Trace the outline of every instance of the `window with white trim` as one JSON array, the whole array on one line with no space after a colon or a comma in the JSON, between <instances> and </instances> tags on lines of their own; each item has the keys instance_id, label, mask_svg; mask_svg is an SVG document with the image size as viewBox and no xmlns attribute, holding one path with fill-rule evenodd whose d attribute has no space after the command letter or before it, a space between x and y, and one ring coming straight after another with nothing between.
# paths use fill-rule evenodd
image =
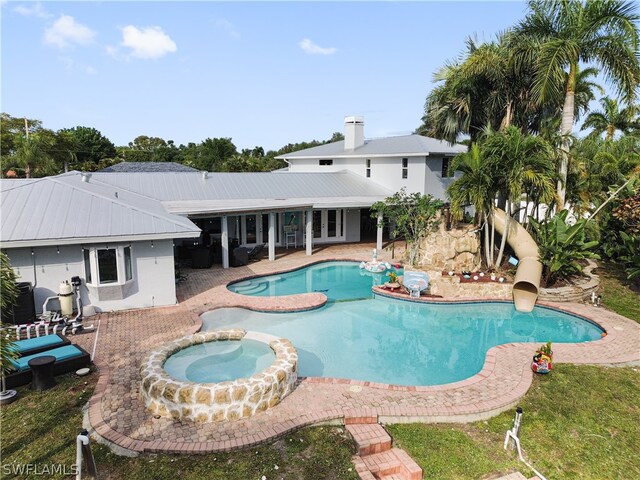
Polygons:
<instances>
[{"instance_id":1,"label":"window with white trim","mask_svg":"<svg viewBox=\"0 0 640 480\"><path fill-rule=\"evenodd\" d=\"M131 245L122 246L88 247L83 248L83 255L85 274L85 280L87 284L95 286L121 285L133 280L132 256Z\"/></svg>"},{"instance_id":2,"label":"window with white trim","mask_svg":"<svg viewBox=\"0 0 640 480\"><path fill-rule=\"evenodd\" d=\"M408 158L402 158L402 179L407 179L408 177Z\"/></svg>"},{"instance_id":3,"label":"window with white trim","mask_svg":"<svg viewBox=\"0 0 640 480\"><path fill-rule=\"evenodd\" d=\"M442 170L441 175L442 173L442 178L447 178L454 177L452 176L454 175L449 173L449 169L451 162L451 158L446 158L446 157L442 159Z\"/></svg>"},{"instance_id":4,"label":"window with white trim","mask_svg":"<svg viewBox=\"0 0 640 480\"><path fill-rule=\"evenodd\" d=\"M319 160L319 165L322 166L329 166L333 165L333 160L331 159L323 159Z\"/></svg>"},{"instance_id":5,"label":"window with white trim","mask_svg":"<svg viewBox=\"0 0 640 480\"><path fill-rule=\"evenodd\" d=\"M366 159L366 178L370 178L371 176L371 161L370 159Z\"/></svg>"}]
</instances>

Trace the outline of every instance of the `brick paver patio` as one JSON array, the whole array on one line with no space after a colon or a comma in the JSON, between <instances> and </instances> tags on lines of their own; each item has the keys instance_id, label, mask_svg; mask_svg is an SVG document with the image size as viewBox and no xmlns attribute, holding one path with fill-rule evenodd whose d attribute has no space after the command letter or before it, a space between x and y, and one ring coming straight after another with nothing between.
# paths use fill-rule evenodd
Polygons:
<instances>
[{"instance_id":1,"label":"brick paver patio","mask_svg":"<svg viewBox=\"0 0 640 480\"><path fill-rule=\"evenodd\" d=\"M324 295L313 293L283 298L247 297L227 291L226 284L230 281L248 276L287 270L320 260L333 259L370 259L373 244L349 244L318 248L310 258L301 250L279 251L275 263L264 260L243 267L227 269L188 270L188 279L178 287L179 305L172 307L127 311L100 315L95 361L101 377L89 405L89 420L96 433L119 446L138 452L210 452L246 447L263 442L303 426L323 421L342 421L346 417L375 417L382 422L437 421L468 421L487 418L513 406L528 391L532 378L529 363L536 344L508 344L489 349L483 371L468 379L451 384L428 387L397 387L358 381L315 378L299 379L296 389L277 406L250 418L218 423L199 424L152 417L139 399L139 367L144 356L152 349L165 342L196 331L200 328L199 314L222 306L240 306L262 310L303 309L323 304ZM606 329L609 335L590 344L554 344L555 362L588 363L621 363L640 360L640 325L605 309L579 304L550 305L588 317ZM96 332L75 336L74 340L91 353L96 336ZM381 257L389 261L389 252L385 250Z\"/></svg>"}]
</instances>

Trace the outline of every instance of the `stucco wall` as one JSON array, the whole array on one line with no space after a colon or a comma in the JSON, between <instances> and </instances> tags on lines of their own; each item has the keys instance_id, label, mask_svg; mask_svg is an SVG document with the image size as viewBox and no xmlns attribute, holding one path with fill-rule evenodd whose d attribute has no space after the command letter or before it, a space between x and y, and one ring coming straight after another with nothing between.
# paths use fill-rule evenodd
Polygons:
<instances>
[{"instance_id":1,"label":"stucco wall","mask_svg":"<svg viewBox=\"0 0 640 480\"><path fill-rule=\"evenodd\" d=\"M441 171L442 167L442 157L414 156L408 157L408 171L407 179L402 179L402 157L381 157L371 158L371 173L370 180L395 192L405 187L408 193L430 194L437 198L444 200L446 196L446 189L453 179L442 179ZM333 159L333 166L319 166L319 159L297 159L291 160L290 172L334 172L346 169L366 178L366 157L346 159Z\"/></svg>"},{"instance_id":2,"label":"stucco wall","mask_svg":"<svg viewBox=\"0 0 640 480\"><path fill-rule=\"evenodd\" d=\"M84 280L80 290L84 305L92 304L98 311L106 311L169 305L176 304L173 249L173 242L169 240L155 240L152 249L150 241L131 243L133 279L126 289L126 297L120 300L100 300L85 284L85 272L82 245L75 245L55 247L35 247L33 257L30 248L8 249L6 251L11 263L22 282L29 282L35 285L34 292L37 313L41 313L43 302L47 297L57 295L59 284L65 280L70 281L72 276L79 276ZM105 244L91 244L99 248L105 248ZM109 244L110 248L120 244ZM33 262L36 266L34 274ZM83 247L90 247L88 243Z\"/></svg>"}]
</instances>

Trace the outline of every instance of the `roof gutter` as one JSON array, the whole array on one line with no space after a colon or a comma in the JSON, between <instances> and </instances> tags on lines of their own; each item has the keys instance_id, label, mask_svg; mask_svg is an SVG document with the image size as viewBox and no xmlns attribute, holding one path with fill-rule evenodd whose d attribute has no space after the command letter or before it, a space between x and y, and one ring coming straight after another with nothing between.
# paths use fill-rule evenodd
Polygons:
<instances>
[{"instance_id":1,"label":"roof gutter","mask_svg":"<svg viewBox=\"0 0 640 480\"><path fill-rule=\"evenodd\" d=\"M196 238L200 236L202 230L198 229L198 231L186 232L180 232L164 234L121 235L117 236L85 237L78 238L34 240L2 241L2 249L19 248L71 245L102 243L127 242L184 238Z\"/></svg>"}]
</instances>

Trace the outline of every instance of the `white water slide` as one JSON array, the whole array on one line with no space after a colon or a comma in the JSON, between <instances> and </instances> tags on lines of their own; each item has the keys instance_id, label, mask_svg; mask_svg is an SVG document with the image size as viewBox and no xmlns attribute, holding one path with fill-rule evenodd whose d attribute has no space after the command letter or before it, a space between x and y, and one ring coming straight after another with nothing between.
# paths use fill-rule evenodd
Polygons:
<instances>
[{"instance_id":1,"label":"white water slide","mask_svg":"<svg viewBox=\"0 0 640 480\"><path fill-rule=\"evenodd\" d=\"M537 244L531 236L520 223L512 218L509 222L509 230L507 238L507 242L514 251L519 260L513 286L513 297L516 310L522 312L532 312L538 296L543 267L539 259L539 253ZM493 220L496 230L500 235L504 235L506 219L506 213L500 209L494 209Z\"/></svg>"}]
</instances>

